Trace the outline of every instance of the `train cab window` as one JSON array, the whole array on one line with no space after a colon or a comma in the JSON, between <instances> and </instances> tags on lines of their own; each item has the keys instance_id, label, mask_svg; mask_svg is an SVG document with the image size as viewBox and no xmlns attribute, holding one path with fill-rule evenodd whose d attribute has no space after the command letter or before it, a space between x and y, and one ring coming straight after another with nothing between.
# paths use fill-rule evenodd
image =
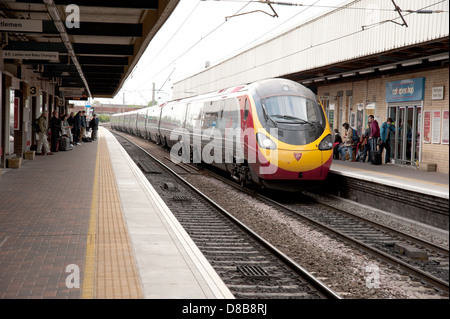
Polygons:
<instances>
[{"instance_id":1,"label":"train cab window","mask_svg":"<svg viewBox=\"0 0 450 319\"><path fill-rule=\"evenodd\" d=\"M300 96L288 95L282 95L278 96L273 96L263 99L262 102L265 106L269 115L277 122L284 123L300 124L308 122L320 122L322 117L320 115L321 110L316 101L310 100Z\"/></svg>"}]
</instances>

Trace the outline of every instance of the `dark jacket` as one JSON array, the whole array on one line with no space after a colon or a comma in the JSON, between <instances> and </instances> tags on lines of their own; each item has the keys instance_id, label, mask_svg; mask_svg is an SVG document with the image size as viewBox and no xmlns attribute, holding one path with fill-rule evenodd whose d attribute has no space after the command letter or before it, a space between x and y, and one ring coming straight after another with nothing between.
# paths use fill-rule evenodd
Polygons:
<instances>
[{"instance_id":1,"label":"dark jacket","mask_svg":"<svg viewBox=\"0 0 450 319\"><path fill-rule=\"evenodd\" d=\"M75 119L76 118L72 117L69 116L67 120L67 121L69 125L70 126L74 127L75 125Z\"/></svg>"},{"instance_id":2,"label":"dark jacket","mask_svg":"<svg viewBox=\"0 0 450 319\"><path fill-rule=\"evenodd\" d=\"M61 128L61 120L54 116L53 115L50 121L50 126L51 130L57 133Z\"/></svg>"},{"instance_id":3,"label":"dark jacket","mask_svg":"<svg viewBox=\"0 0 450 319\"><path fill-rule=\"evenodd\" d=\"M98 130L98 125L99 121L98 118L92 118L89 124L89 127L93 130Z\"/></svg>"},{"instance_id":4,"label":"dark jacket","mask_svg":"<svg viewBox=\"0 0 450 319\"><path fill-rule=\"evenodd\" d=\"M75 128L79 129L81 126L81 114L79 111L74 117L74 128Z\"/></svg>"}]
</instances>

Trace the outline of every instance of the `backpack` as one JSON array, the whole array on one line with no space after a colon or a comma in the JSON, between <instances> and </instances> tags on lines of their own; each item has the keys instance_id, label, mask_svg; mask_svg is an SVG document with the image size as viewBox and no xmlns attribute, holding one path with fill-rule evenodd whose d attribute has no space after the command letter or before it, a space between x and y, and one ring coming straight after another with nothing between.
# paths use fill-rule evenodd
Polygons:
<instances>
[{"instance_id":1,"label":"backpack","mask_svg":"<svg viewBox=\"0 0 450 319\"><path fill-rule=\"evenodd\" d=\"M361 140L360 139L359 135L356 130L352 128L353 132L353 136L352 137L354 142L357 143Z\"/></svg>"},{"instance_id":2,"label":"backpack","mask_svg":"<svg viewBox=\"0 0 450 319\"><path fill-rule=\"evenodd\" d=\"M40 131L39 122L39 118L38 118L34 120L32 124L32 128L34 133L38 134Z\"/></svg>"}]
</instances>

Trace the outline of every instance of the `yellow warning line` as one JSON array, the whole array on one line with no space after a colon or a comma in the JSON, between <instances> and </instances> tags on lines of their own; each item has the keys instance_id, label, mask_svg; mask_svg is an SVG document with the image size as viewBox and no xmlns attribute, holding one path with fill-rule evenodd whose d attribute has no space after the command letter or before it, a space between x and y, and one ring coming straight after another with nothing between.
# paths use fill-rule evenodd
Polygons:
<instances>
[{"instance_id":1,"label":"yellow warning line","mask_svg":"<svg viewBox=\"0 0 450 319\"><path fill-rule=\"evenodd\" d=\"M105 137L101 136L98 141L96 164L88 234L86 250L85 267L81 298L86 299L100 299L127 298L136 299L143 298L143 292L130 238L122 209L121 200L111 162L108 148Z\"/></svg>"},{"instance_id":2,"label":"yellow warning line","mask_svg":"<svg viewBox=\"0 0 450 319\"><path fill-rule=\"evenodd\" d=\"M97 222L98 199L99 177L99 160L100 140L97 146L97 153L93 187L91 207L87 240L84 275L83 280L81 298L84 299L94 299L95 266L96 256L96 244Z\"/></svg>"}]
</instances>

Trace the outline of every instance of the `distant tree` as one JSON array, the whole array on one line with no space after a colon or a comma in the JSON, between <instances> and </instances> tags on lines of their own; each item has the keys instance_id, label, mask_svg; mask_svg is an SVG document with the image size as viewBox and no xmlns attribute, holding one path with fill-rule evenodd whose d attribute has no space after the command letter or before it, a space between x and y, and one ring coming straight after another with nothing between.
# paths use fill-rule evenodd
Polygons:
<instances>
[{"instance_id":1,"label":"distant tree","mask_svg":"<svg viewBox=\"0 0 450 319\"><path fill-rule=\"evenodd\" d=\"M110 122L110 116L106 114L100 114L99 116L98 114L99 122L105 123L103 122Z\"/></svg>"},{"instance_id":2,"label":"distant tree","mask_svg":"<svg viewBox=\"0 0 450 319\"><path fill-rule=\"evenodd\" d=\"M155 105L156 105L159 103L155 100L150 101L147 105L147 107Z\"/></svg>"}]
</instances>

